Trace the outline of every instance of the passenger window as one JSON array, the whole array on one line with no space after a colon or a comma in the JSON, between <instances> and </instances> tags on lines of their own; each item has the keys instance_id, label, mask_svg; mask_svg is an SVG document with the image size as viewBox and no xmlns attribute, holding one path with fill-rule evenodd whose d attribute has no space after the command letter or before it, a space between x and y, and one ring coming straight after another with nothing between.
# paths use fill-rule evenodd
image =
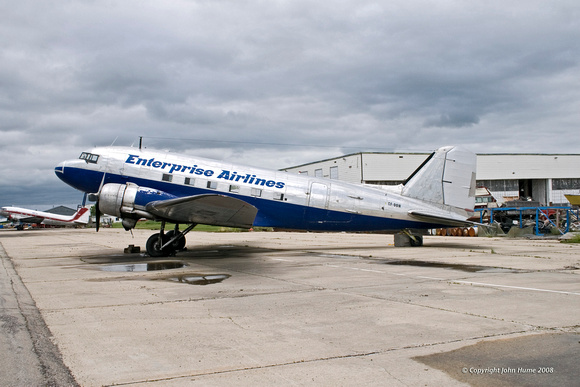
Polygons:
<instances>
[{"instance_id":1,"label":"passenger window","mask_svg":"<svg viewBox=\"0 0 580 387\"><path fill-rule=\"evenodd\" d=\"M184 184L189 185L194 185L195 179L187 177L186 177L184 181Z\"/></svg>"},{"instance_id":2,"label":"passenger window","mask_svg":"<svg viewBox=\"0 0 580 387\"><path fill-rule=\"evenodd\" d=\"M212 181L208 181L207 184L207 188L210 189L217 189L217 182Z\"/></svg>"},{"instance_id":3,"label":"passenger window","mask_svg":"<svg viewBox=\"0 0 580 387\"><path fill-rule=\"evenodd\" d=\"M284 200L284 194L282 193L274 193L273 198L275 200L282 200L280 201Z\"/></svg>"},{"instance_id":4,"label":"passenger window","mask_svg":"<svg viewBox=\"0 0 580 387\"><path fill-rule=\"evenodd\" d=\"M163 174L162 179L162 181L171 182L172 182L172 180L173 176L169 174Z\"/></svg>"},{"instance_id":5,"label":"passenger window","mask_svg":"<svg viewBox=\"0 0 580 387\"><path fill-rule=\"evenodd\" d=\"M239 193L240 191L240 186L238 185L230 185L229 192L234 193Z\"/></svg>"},{"instance_id":6,"label":"passenger window","mask_svg":"<svg viewBox=\"0 0 580 387\"><path fill-rule=\"evenodd\" d=\"M262 191L261 189L253 188L251 190L251 195L257 197L261 197Z\"/></svg>"}]
</instances>

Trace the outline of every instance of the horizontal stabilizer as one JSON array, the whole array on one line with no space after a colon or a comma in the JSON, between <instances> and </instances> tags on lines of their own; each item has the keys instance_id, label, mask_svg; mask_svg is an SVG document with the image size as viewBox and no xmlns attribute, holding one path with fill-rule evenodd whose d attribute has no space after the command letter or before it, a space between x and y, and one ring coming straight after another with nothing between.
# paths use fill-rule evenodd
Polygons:
<instances>
[{"instance_id":1,"label":"horizontal stabilizer","mask_svg":"<svg viewBox=\"0 0 580 387\"><path fill-rule=\"evenodd\" d=\"M437 213L433 213L426 211L411 210L407 212L411 217L415 218L420 221L432 223L437 225L446 226L453 226L457 227L470 226L478 225L478 224L464 219L445 216Z\"/></svg>"},{"instance_id":2,"label":"horizontal stabilizer","mask_svg":"<svg viewBox=\"0 0 580 387\"><path fill-rule=\"evenodd\" d=\"M192 223L232 227L251 228L257 213L257 208L242 200L231 197L220 195L211 194L209 195L198 195L180 198L151 202L146 205L146 210L151 213L165 220L176 223Z\"/></svg>"}]
</instances>

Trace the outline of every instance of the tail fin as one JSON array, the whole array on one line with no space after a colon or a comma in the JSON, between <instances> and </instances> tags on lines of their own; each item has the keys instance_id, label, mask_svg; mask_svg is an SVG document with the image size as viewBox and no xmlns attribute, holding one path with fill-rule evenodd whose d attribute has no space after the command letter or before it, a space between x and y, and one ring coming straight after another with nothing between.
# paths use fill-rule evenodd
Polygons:
<instances>
[{"instance_id":1,"label":"tail fin","mask_svg":"<svg viewBox=\"0 0 580 387\"><path fill-rule=\"evenodd\" d=\"M456 208L462 211L473 211L475 201L476 179L476 155L468 150L453 146L438 148L407 180L404 184L402 195L432 203Z\"/></svg>"},{"instance_id":2,"label":"tail fin","mask_svg":"<svg viewBox=\"0 0 580 387\"><path fill-rule=\"evenodd\" d=\"M89 221L90 213L89 209L85 207L80 207L77 212L73 215L71 220L75 223L82 224L87 224Z\"/></svg>"}]
</instances>

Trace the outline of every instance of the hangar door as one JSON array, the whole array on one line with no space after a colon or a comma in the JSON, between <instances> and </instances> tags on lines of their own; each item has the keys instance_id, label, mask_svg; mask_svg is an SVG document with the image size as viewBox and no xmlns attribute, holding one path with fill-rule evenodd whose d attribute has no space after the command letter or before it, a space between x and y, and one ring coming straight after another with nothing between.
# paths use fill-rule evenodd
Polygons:
<instances>
[{"instance_id":1,"label":"hangar door","mask_svg":"<svg viewBox=\"0 0 580 387\"><path fill-rule=\"evenodd\" d=\"M532 198L533 201L537 201L543 206L548 204L547 199L549 195L548 192L548 187L547 180L543 179L519 179L519 195L521 200L525 200L527 198Z\"/></svg>"}]
</instances>

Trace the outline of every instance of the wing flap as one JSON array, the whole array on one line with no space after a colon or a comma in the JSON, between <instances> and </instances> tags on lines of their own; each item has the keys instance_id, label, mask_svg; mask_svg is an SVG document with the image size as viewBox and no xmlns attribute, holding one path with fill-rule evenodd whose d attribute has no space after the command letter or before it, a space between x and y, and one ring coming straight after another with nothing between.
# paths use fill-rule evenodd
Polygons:
<instances>
[{"instance_id":1,"label":"wing flap","mask_svg":"<svg viewBox=\"0 0 580 387\"><path fill-rule=\"evenodd\" d=\"M146 210L159 217L172 222L181 223L193 223L232 227L251 228L257 213L257 208L242 200L227 196L210 194L208 195L198 195L180 198L151 202L146 205Z\"/></svg>"}]
</instances>

